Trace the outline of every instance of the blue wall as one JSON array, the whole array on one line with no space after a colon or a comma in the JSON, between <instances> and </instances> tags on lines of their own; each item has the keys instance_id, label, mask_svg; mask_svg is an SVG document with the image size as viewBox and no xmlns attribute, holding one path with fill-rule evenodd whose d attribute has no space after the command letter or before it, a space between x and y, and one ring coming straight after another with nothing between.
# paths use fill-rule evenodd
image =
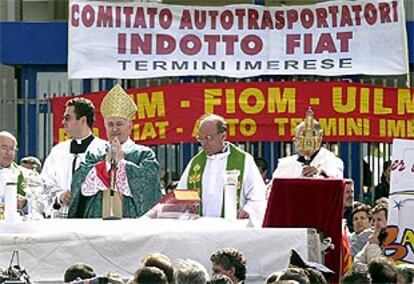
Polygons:
<instances>
[{"instance_id":1,"label":"blue wall","mask_svg":"<svg viewBox=\"0 0 414 284\"><path fill-rule=\"evenodd\" d=\"M15 22L0 22L0 63L10 65L67 65L67 58L68 28L66 22L41 23Z\"/></svg>"}]
</instances>

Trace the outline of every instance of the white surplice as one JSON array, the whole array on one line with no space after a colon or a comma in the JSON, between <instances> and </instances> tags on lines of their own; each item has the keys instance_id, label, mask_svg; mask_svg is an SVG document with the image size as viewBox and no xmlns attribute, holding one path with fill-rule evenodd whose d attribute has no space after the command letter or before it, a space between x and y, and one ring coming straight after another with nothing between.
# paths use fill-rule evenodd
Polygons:
<instances>
[{"instance_id":1,"label":"white surplice","mask_svg":"<svg viewBox=\"0 0 414 284\"><path fill-rule=\"evenodd\" d=\"M227 160L230 153L230 147L228 147L226 152L208 156L202 177L202 202L203 216L208 217L220 217L222 212L224 183L224 174L226 170ZM264 215L266 207L266 186L253 158L250 154L246 153L244 168L244 173L240 195L240 208L248 212L251 220L256 225L261 225ZM188 185L187 180L191 164L191 160L182 175L177 188L180 189L187 189Z\"/></svg>"},{"instance_id":2,"label":"white surplice","mask_svg":"<svg viewBox=\"0 0 414 284\"><path fill-rule=\"evenodd\" d=\"M97 137L95 137L89 145L86 152L77 154L70 153L71 140L64 141L54 146L45 160L41 175L45 181L49 197L50 207L57 197L58 200L60 196L63 192L71 191L72 173L73 162L76 156L75 170L77 169L84 160L87 152L90 152L97 155L104 155L108 146L107 142ZM63 218L67 216L68 208L69 207L62 204L56 217L60 217Z\"/></svg>"},{"instance_id":3,"label":"white surplice","mask_svg":"<svg viewBox=\"0 0 414 284\"><path fill-rule=\"evenodd\" d=\"M343 162L340 158L336 157L335 154L324 148L320 148L318 153L311 162L310 165L319 169L324 172L325 175L332 178L343 178L343 171L344 167ZM301 177L304 164L298 160L299 156L297 154L295 155L279 159L279 162L277 167L273 174L273 178L294 178Z\"/></svg>"}]
</instances>

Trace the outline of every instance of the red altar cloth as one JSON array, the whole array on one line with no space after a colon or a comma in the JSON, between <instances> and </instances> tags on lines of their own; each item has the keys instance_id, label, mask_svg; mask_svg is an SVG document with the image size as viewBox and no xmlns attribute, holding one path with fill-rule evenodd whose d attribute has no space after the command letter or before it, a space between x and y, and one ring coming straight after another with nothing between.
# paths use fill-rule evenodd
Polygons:
<instances>
[{"instance_id":1,"label":"red altar cloth","mask_svg":"<svg viewBox=\"0 0 414 284\"><path fill-rule=\"evenodd\" d=\"M329 268L335 271L335 275L331 277L330 282L339 283L341 267L341 235L342 225L344 181L336 179L318 179L302 178L294 179L282 178L273 180L272 190L269 199L263 227L296 227L315 228L319 231L323 231L323 238L331 237L335 248L328 253L325 257L325 265Z\"/></svg>"}]
</instances>

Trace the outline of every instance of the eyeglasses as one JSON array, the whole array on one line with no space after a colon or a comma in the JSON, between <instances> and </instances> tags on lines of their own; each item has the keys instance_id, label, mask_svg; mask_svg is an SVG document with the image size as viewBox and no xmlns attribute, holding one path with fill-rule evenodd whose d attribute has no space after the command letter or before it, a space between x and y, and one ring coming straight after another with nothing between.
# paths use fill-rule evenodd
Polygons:
<instances>
[{"instance_id":1,"label":"eyeglasses","mask_svg":"<svg viewBox=\"0 0 414 284\"><path fill-rule=\"evenodd\" d=\"M10 147L3 145L1 147L0 145L0 150L5 153L10 152L17 152L19 149L18 148L13 146L14 147Z\"/></svg>"},{"instance_id":2,"label":"eyeglasses","mask_svg":"<svg viewBox=\"0 0 414 284\"><path fill-rule=\"evenodd\" d=\"M219 135L219 133L215 133L217 134L202 136L196 136L196 140L200 143L205 142L211 142L214 138L215 136Z\"/></svg>"}]
</instances>

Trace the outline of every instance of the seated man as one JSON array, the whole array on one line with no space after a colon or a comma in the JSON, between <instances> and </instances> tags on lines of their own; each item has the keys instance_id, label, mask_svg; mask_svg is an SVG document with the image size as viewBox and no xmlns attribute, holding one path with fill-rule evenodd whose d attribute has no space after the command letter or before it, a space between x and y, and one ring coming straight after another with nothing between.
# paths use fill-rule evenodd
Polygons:
<instances>
[{"instance_id":1,"label":"seated man","mask_svg":"<svg viewBox=\"0 0 414 284\"><path fill-rule=\"evenodd\" d=\"M213 114L201 117L197 139L201 145L202 151L192 158L183 173L177 187L179 189L198 189L200 192L202 210L201 215L211 217L218 217L222 216L224 204L223 198L224 184L224 175L227 170L239 170L237 189L237 196L239 209L237 217L242 219L249 218L253 221L261 224L264 214L266 206L266 186L252 156L231 143L226 142L227 134L227 124L223 117Z\"/></svg>"},{"instance_id":2,"label":"seated man","mask_svg":"<svg viewBox=\"0 0 414 284\"><path fill-rule=\"evenodd\" d=\"M277 167L273 174L273 178L317 177L343 178L343 170L344 168L342 160L335 156L335 154L321 146L323 131L319 122L314 119L313 111L310 108L307 112L305 120L298 125L295 130L295 136L293 140L298 154L280 159Z\"/></svg>"},{"instance_id":3,"label":"seated man","mask_svg":"<svg viewBox=\"0 0 414 284\"><path fill-rule=\"evenodd\" d=\"M110 187L122 195L123 218L136 218L141 216L149 210L161 197L159 174L159 164L153 151L145 146L136 144L129 138L132 128L132 120L135 116L137 108L134 102L120 86L116 86L110 90L101 103L101 112L104 118L105 127L110 146L106 154L102 156L96 156L91 153L87 155L85 163L75 172L72 183L72 198L68 218L102 218L103 192Z\"/></svg>"}]
</instances>

